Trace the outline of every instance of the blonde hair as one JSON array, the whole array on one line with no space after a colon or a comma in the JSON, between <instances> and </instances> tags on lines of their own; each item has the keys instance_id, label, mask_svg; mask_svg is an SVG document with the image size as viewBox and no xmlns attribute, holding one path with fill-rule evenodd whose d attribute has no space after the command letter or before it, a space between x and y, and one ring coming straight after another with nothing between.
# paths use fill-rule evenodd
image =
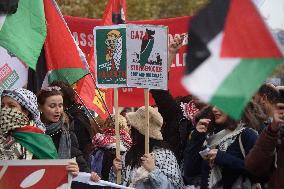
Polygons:
<instances>
[{"instance_id":1,"label":"blonde hair","mask_svg":"<svg viewBox=\"0 0 284 189\"><path fill-rule=\"evenodd\" d=\"M121 34L120 33L118 30L112 30L106 34L108 35L106 36L116 36L114 37L119 38Z\"/></svg>"}]
</instances>

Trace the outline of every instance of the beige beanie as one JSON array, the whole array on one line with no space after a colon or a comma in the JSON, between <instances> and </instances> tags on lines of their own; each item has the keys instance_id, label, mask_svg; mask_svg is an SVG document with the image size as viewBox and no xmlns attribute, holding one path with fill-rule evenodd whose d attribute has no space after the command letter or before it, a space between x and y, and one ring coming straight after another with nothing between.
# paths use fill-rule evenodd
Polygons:
<instances>
[{"instance_id":1,"label":"beige beanie","mask_svg":"<svg viewBox=\"0 0 284 189\"><path fill-rule=\"evenodd\" d=\"M149 107L149 137L153 139L159 140L163 140L161 129L163 123L163 119L159 112L154 108L153 107ZM126 114L126 117L130 125L136 129L142 134L145 135L146 117L146 111L144 106L142 107L141 107L135 112L130 112Z\"/></svg>"}]
</instances>

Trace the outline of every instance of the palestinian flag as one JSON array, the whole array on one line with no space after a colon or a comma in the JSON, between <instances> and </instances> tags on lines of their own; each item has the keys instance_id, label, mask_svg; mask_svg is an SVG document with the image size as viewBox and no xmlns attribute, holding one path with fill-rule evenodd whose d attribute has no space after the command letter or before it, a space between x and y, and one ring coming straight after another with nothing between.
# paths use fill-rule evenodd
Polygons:
<instances>
[{"instance_id":1,"label":"palestinian flag","mask_svg":"<svg viewBox=\"0 0 284 189\"><path fill-rule=\"evenodd\" d=\"M39 128L32 126L28 126L20 128L19 128L14 132L12 134L15 140L28 150L38 159L57 159L58 157L57 150L53 142L52 138L48 135L44 134Z\"/></svg>"},{"instance_id":2,"label":"palestinian flag","mask_svg":"<svg viewBox=\"0 0 284 189\"><path fill-rule=\"evenodd\" d=\"M37 61L41 51L44 42L46 37L46 29L44 7L42 0L32 1L34 0L19 0L17 10L15 14L0 14L0 45L15 55L24 62L30 67L35 70ZM10 2L6 2L2 1L0 5L1 5L0 9L5 10L9 3L13 3L14 6L10 9L15 9L14 1Z\"/></svg>"},{"instance_id":3,"label":"palestinian flag","mask_svg":"<svg viewBox=\"0 0 284 189\"><path fill-rule=\"evenodd\" d=\"M36 93L44 86L48 85L50 83L55 80L61 80L66 82L72 85L73 84L89 73L89 68L85 57L83 53L75 41L60 11L58 6L54 0L43 0L44 4L44 9L46 18L47 30L47 34L43 47L42 45L41 53L36 66L36 71L29 69L28 78L28 89Z\"/></svg>"},{"instance_id":4,"label":"palestinian flag","mask_svg":"<svg viewBox=\"0 0 284 189\"><path fill-rule=\"evenodd\" d=\"M251 1L247 0L214 0L197 15L191 21L189 33L189 46L187 60L186 75L182 82L186 89L204 101L213 104L234 118L239 119L245 106L252 96L262 83L271 73L277 65L283 62L283 56L274 41L264 22Z\"/></svg>"},{"instance_id":5,"label":"palestinian flag","mask_svg":"<svg viewBox=\"0 0 284 189\"><path fill-rule=\"evenodd\" d=\"M66 82L70 84L73 84L90 72L88 70L88 65L84 55L80 48L76 43L60 11L58 6L54 0L44 0L44 8L46 17L47 29L47 34L46 39L44 45L45 59L47 67L48 73L48 84L55 80L61 80Z\"/></svg>"},{"instance_id":6,"label":"palestinian flag","mask_svg":"<svg viewBox=\"0 0 284 189\"><path fill-rule=\"evenodd\" d=\"M122 24L126 22L126 0L109 0L105 10L104 13L103 18L102 25L106 26L109 25L118 24Z\"/></svg>"}]
</instances>

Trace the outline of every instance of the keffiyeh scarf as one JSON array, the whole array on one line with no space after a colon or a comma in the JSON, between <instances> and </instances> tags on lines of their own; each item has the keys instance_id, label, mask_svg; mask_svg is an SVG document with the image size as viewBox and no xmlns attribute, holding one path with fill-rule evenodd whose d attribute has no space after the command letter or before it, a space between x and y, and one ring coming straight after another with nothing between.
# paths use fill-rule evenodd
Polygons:
<instances>
[{"instance_id":1,"label":"keffiyeh scarf","mask_svg":"<svg viewBox=\"0 0 284 189\"><path fill-rule=\"evenodd\" d=\"M107 129L103 129L103 134L99 133L96 134L93 138L93 145L98 148L105 148L109 149L115 147L116 140L115 135L115 129L109 128ZM128 132L122 129L120 129L121 147L121 151L126 151L126 150L130 148L132 144L132 140ZM124 150L123 149L124 147Z\"/></svg>"},{"instance_id":2,"label":"keffiyeh scarf","mask_svg":"<svg viewBox=\"0 0 284 189\"><path fill-rule=\"evenodd\" d=\"M45 131L45 127L43 123L41 122L40 118L40 114L38 110L37 99L36 95L30 91L26 89L22 88L17 88L19 89L11 90L4 90L2 94L1 93L1 97L8 96L12 98L16 101L22 106L26 109L32 114L33 120L38 128L43 129L41 130Z\"/></svg>"},{"instance_id":3,"label":"keffiyeh scarf","mask_svg":"<svg viewBox=\"0 0 284 189\"><path fill-rule=\"evenodd\" d=\"M189 120L194 121L194 116L199 110L194 103L194 102L192 99L189 103L185 103L181 102L180 106L183 113L183 116Z\"/></svg>"},{"instance_id":4,"label":"keffiyeh scarf","mask_svg":"<svg viewBox=\"0 0 284 189\"><path fill-rule=\"evenodd\" d=\"M8 108L2 108L0 114L0 125L1 133L6 134L10 131L14 130L14 129L23 127L29 124L29 119L25 114L21 112L16 109Z\"/></svg>"},{"instance_id":5,"label":"keffiyeh scarf","mask_svg":"<svg viewBox=\"0 0 284 189\"><path fill-rule=\"evenodd\" d=\"M218 150L224 151L225 152L231 144L235 141L237 137L245 128L243 123L240 123L237 128L233 131L230 131L226 129L221 131L218 133L212 136L212 138L208 140L208 145L213 148L214 147L218 146ZM208 188L211 189L221 189L224 187L218 185L222 179L222 176L221 167L217 165L214 165L209 174L208 184Z\"/></svg>"},{"instance_id":6,"label":"keffiyeh scarf","mask_svg":"<svg viewBox=\"0 0 284 189\"><path fill-rule=\"evenodd\" d=\"M0 126L1 132L0 139L0 160L12 160L19 159L20 156L22 156L22 153L20 144L16 143L13 137L9 136L5 137L4 135L7 135L8 132L15 130L15 129L24 127L28 125L29 124L29 120L27 116L23 113L17 110L18 109L6 108L2 108L0 114Z\"/></svg>"}]
</instances>

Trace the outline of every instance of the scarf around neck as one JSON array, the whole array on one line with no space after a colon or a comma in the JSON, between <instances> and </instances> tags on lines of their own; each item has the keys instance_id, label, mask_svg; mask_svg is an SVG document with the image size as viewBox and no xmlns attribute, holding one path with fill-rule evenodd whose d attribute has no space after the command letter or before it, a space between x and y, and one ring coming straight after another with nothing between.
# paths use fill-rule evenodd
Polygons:
<instances>
[{"instance_id":1,"label":"scarf around neck","mask_svg":"<svg viewBox=\"0 0 284 189\"><path fill-rule=\"evenodd\" d=\"M46 134L50 135L51 137L56 134L60 132L61 132L60 140L59 142L59 146L57 150L59 159L70 159L71 157L71 141L70 134L67 128L65 127L63 119L59 120L61 121L47 125L46 126Z\"/></svg>"},{"instance_id":2,"label":"scarf around neck","mask_svg":"<svg viewBox=\"0 0 284 189\"><path fill-rule=\"evenodd\" d=\"M243 123L241 122L234 131L231 131L227 129L225 129L212 136L212 138L208 141L209 143L207 144L211 147L217 147L218 145L218 150L220 150L226 152L226 151L231 144L235 141L237 137L245 128ZM222 174L221 167L217 165L214 165L209 174L208 184L208 188L211 189L221 189L224 187L220 186L219 185L219 184L222 179Z\"/></svg>"}]
</instances>

